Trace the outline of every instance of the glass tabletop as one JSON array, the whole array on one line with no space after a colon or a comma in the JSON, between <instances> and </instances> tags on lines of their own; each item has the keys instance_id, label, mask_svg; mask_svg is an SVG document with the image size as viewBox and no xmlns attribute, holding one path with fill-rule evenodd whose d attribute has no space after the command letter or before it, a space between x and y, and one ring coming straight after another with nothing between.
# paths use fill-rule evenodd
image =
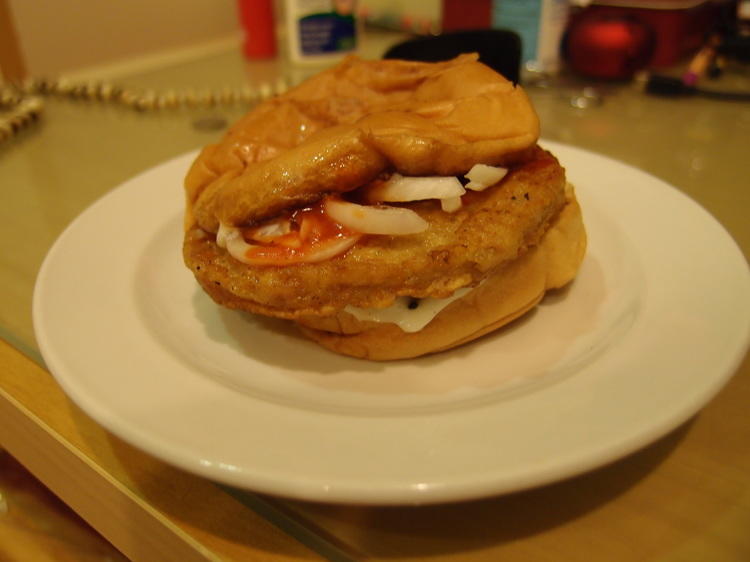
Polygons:
<instances>
[{"instance_id":1,"label":"glass tabletop","mask_svg":"<svg viewBox=\"0 0 750 562\"><path fill-rule=\"evenodd\" d=\"M249 108L247 103L142 111L101 102L48 97L40 120L0 146L0 337L39 363L43 363L33 333L31 306L35 277L47 251L66 226L90 204L127 179L162 162L216 140L228 126ZM559 77L550 82L528 83L527 88L541 118L543 138L586 148L636 166L672 184L700 203L726 227L747 257L750 252L750 224L747 220L750 198L745 170L750 129L750 104L700 99L669 99L646 96L635 83L592 83L579 79ZM277 83L280 76L290 81L299 80L274 61L249 63L233 50L109 80L140 90L262 88ZM273 501L241 490L226 489L235 497L330 558L348 559L348 555L327 538L329 532L356 544L356 509ZM596 103L580 104L576 99L596 88ZM315 519L315 528L304 522Z\"/></svg>"}]
</instances>

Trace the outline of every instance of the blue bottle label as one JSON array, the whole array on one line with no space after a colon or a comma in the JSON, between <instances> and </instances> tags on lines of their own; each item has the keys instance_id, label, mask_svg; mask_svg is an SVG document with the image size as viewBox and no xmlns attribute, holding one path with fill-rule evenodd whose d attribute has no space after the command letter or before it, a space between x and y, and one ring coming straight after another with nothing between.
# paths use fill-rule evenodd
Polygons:
<instances>
[{"instance_id":1,"label":"blue bottle label","mask_svg":"<svg viewBox=\"0 0 750 562\"><path fill-rule=\"evenodd\" d=\"M310 55L336 53L352 51L356 48L356 34L355 19L353 14L340 14L334 11L329 13L319 13L306 16L299 20L300 51L305 55Z\"/></svg>"}]
</instances>

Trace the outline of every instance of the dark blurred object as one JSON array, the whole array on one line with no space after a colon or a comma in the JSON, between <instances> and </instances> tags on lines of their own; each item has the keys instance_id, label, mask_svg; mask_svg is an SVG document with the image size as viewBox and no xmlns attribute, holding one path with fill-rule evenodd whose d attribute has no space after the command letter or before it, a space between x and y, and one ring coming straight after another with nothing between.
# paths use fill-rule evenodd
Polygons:
<instances>
[{"instance_id":1,"label":"dark blurred object","mask_svg":"<svg viewBox=\"0 0 750 562\"><path fill-rule=\"evenodd\" d=\"M747 64L750 60L750 1L746 2L723 2L713 23L713 28L706 36L702 47L695 53L681 77L665 76L652 73L646 78L645 91L649 94L674 97L698 96L721 100L738 101L750 101L750 90L745 86L739 88L719 79L731 68L738 68L736 63Z\"/></svg>"},{"instance_id":2,"label":"dark blurred object","mask_svg":"<svg viewBox=\"0 0 750 562\"><path fill-rule=\"evenodd\" d=\"M249 59L263 59L275 57L277 50L277 46L275 32L273 0L237 0L239 20L244 33L243 53Z\"/></svg>"},{"instance_id":3,"label":"dark blurred object","mask_svg":"<svg viewBox=\"0 0 750 562\"><path fill-rule=\"evenodd\" d=\"M656 43L655 33L650 26L632 17L616 15L593 15L580 19L570 26L564 39L563 48L564 56L569 66L574 72L590 77L608 79L623 79L630 78L638 71L646 67L653 55Z\"/></svg>"},{"instance_id":4,"label":"dark blurred object","mask_svg":"<svg viewBox=\"0 0 750 562\"><path fill-rule=\"evenodd\" d=\"M623 18L639 22L652 30L655 38L655 44L651 56L646 65L650 68L661 68L673 65L702 46L707 33L713 26L721 6L727 2L684 0L616 1L604 0L595 0L590 5L574 13L571 18L569 29L573 29L589 18Z\"/></svg>"},{"instance_id":5,"label":"dark blurred object","mask_svg":"<svg viewBox=\"0 0 750 562\"><path fill-rule=\"evenodd\" d=\"M718 49L719 54L730 56L744 63L750 63L750 35L733 35L735 36L726 37Z\"/></svg>"},{"instance_id":6,"label":"dark blurred object","mask_svg":"<svg viewBox=\"0 0 750 562\"><path fill-rule=\"evenodd\" d=\"M721 38L715 49L719 59L728 58L734 59L742 63L750 63L750 0L741 0L737 2L727 2L723 5L715 26L714 33Z\"/></svg>"},{"instance_id":7,"label":"dark blurred object","mask_svg":"<svg viewBox=\"0 0 750 562\"><path fill-rule=\"evenodd\" d=\"M719 55L729 57L744 63L750 62L750 0L737 2L737 4L734 10L726 8L722 10L720 21L717 26L717 32L722 35L722 41L717 50Z\"/></svg>"},{"instance_id":8,"label":"dark blurred object","mask_svg":"<svg viewBox=\"0 0 750 562\"><path fill-rule=\"evenodd\" d=\"M395 45L386 52L383 58L435 62L448 60L464 53L478 52L481 62L489 66L513 82L519 82L521 51L521 41L519 35L512 31L496 29L482 29L447 33L438 36L413 39Z\"/></svg>"},{"instance_id":9,"label":"dark blurred object","mask_svg":"<svg viewBox=\"0 0 750 562\"><path fill-rule=\"evenodd\" d=\"M687 84L680 78L670 76L652 75L647 79L645 90L647 93L664 97L674 97L699 96L718 100L735 101L750 101L750 91L728 91L704 88L700 88Z\"/></svg>"},{"instance_id":10,"label":"dark blurred object","mask_svg":"<svg viewBox=\"0 0 750 562\"><path fill-rule=\"evenodd\" d=\"M569 17L572 0L442 0L442 31L452 31L488 29L512 30L520 35L522 49L520 62L524 80L546 80L560 70L560 45Z\"/></svg>"},{"instance_id":11,"label":"dark blurred object","mask_svg":"<svg viewBox=\"0 0 750 562\"><path fill-rule=\"evenodd\" d=\"M466 30L485 29L491 28L493 0L442 0L441 12L442 14L442 30L446 32Z\"/></svg>"}]
</instances>

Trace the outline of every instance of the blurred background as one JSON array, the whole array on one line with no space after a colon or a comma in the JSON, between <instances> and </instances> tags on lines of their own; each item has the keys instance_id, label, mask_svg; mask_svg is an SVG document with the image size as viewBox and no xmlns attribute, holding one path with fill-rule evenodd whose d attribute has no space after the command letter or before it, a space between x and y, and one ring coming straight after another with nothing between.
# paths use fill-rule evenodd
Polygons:
<instances>
[{"instance_id":1,"label":"blurred background","mask_svg":"<svg viewBox=\"0 0 750 562\"><path fill-rule=\"evenodd\" d=\"M442 32L498 28L514 30L522 39L522 63L526 70L557 73L561 68L594 78L628 79L641 69L662 69L687 61L709 43L713 35L733 36L732 55L748 58L747 36L750 32L750 2L735 0L362 0L354 5L362 34L371 29L397 29L414 36L433 36ZM0 67L6 80L34 76L108 77L128 74L129 69L156 67L256 41L255 47L245 44L245 55L261 58L283 52L283 9L297 3L287 0L131 0L127 2L103 2L95 0L0 0ZM269 52L268 40L278 42L279 48ZM722 63L718 59L710 61L716 66Z\"/></svg>"},{"instance_id":2,"label":"blurred background","mask_svg":"<svg viewBox=\"0 0 750 562\"><path fill-rule=\"evenodd\" d=\"M192 57L201 52L211 53L241 42L243 35L239 14L240 4L263 4L263 2L243 2L235 0L131 0L124 2L89 0L72 0L64 2L53 0L0 0L0 47L3 52L3 72L16 74L20 65L28 75L39 76L76 75L100 70L109 72L134 65L167 63L175 59ZM417 22L439 22L441 10L441 0L371 0L360 4L359 9L384 15L383 20L412 18Z\"/></svg>"}]
</instances>

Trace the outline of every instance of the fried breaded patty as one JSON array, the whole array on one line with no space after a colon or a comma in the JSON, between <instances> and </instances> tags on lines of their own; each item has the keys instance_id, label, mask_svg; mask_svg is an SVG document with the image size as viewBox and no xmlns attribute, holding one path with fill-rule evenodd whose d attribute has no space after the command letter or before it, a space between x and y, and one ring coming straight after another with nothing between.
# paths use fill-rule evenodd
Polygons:
<instances>
[{"instance_id":1,"label":"fried breaded patty","mask_svg":"<svg viewBox=\"0 0 750 562\"><path fill-rule=\"evenodd\" d=\"M447 298L457 288L475 285L537 244L565 204L565 173L553 155L537 147L529 160L512 168L501 183L485 191L467 193L462 208L453 213L443 212L436 200L406 204L429 223L429 228L422 233L403 236L366 235L345 253L323 262L281 266L253 266L238 262L215 243L215 236L197 227L187 230L183 249L185 261L203 287L220 305L290 319L310 314L329 315L350 305L366 308L388 306L398 296Z\"/></svg>"}]
</instances>

